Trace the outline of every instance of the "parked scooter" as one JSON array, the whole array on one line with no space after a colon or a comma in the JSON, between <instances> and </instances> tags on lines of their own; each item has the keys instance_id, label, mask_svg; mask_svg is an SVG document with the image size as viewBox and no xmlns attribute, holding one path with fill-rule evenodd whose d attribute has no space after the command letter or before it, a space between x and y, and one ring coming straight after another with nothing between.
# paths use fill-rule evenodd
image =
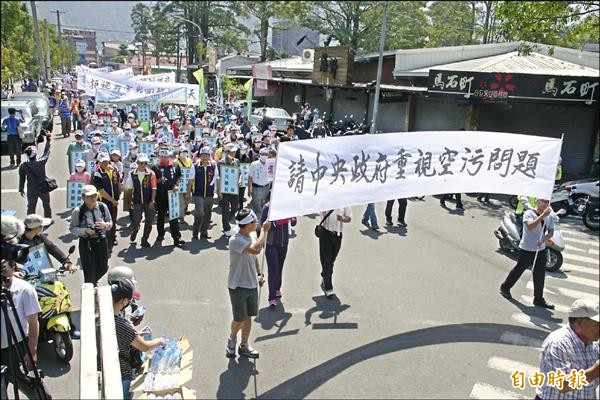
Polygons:
<instances>
[{"instance_id":1,"label":"parked scooter","mask_svg":"<svg viewBox=\"0 0 600 400\"><path fill-rule=\"evenodd\" d=\"M600 199L596 197L585 196L584 198L579 198L578 203L578 210L583 220L584 225L590 229L596 232L600 229Z\"/></svg>"},{"instance_id":2,"label":"parked scooter","mask_svg":"<svg viewBox=\"0 0 600 400\"><path fill-rule=\"evenodd\" d=\"M501 250L508 252L518 251L521 238L517 225L515 214L512 212L506 211L498 230L494 231L494 235L498 238ZM546 271L552 272L560 269L563 263L563 259L562 252L565 248L565 242L558 224L559 217L554 213L552 213L555 228L553 236L546 244L547 258Z\"/></svg>"},{"instance_id":3,"label":"parked scooter","mask_svg":"<svg viewBox=\"0 0 600 400\"><path fill-rule=\"evenodd\" d=\"M58 278L58 273L63 273L67 270L61 268L57 270L51 267L39 271L38 275L29 275L24 278L35 286L40 306L42 310L39 316L39 342L47 342L52 340L55 352L60 360L69 363L73 355L73 345L70 335L71 327L67 313L72 310L72 305L69 292L66 287ZM75 245L69 248L68 254L71 255L75 250Z\"/></svg>"}]
</instances>

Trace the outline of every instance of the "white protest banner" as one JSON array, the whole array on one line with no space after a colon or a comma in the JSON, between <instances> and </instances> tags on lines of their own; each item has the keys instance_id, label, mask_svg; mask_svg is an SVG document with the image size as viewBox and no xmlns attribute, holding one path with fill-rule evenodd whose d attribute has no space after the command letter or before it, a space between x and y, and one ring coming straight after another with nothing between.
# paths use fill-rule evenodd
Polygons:
<instances>
[{"instance_id":1,"label":"white protest banner","mask_svg":"<svg viewBox=\"0 0 600 400\"><path fill-rule=\"evenodd\" d=\"M86 90L86 85L89 80L93 77L98 77L107 79L112 80L117 80L130 77L133 77L133 70L131 67L120 70L109 72L103 69L91 69L87 67L83 66L79 66L76 70L77 74L77 90Z\"/></svg>"},{"instance_id":2,"label":"white protest banner","mask_svg":"<svg viewBox=\"0 0 600 400\"><path fill-rule=\"evenodd\" d=\"M79 206L83 203L82 192L83 186L86 184L83 182L71 181L67 181L67 197L66 195L67 208L71 209Z\"/></svg>"},{"instance_id":3,"label":"white protest banner","mask_svg":"<svg viewBox=\"0 0 600 400\"><path fill-rule=\"evenodd\" d=\"M118 96L118 92L100 89L96 90L96 98L98 103L149 103L153 102L160 103L180 103L185 104L187 93L187 89L184 87L176 87L171 89L159 88L158 89L154 88L150 89L146 92L129 92Z\"/></svg>"},{"instance_id":4,"label":"white protest banner","mask_svg":"<svg viewBox=\"0 0 600 400\"><path fill-rule=\"evenodd\" d=\"M169 211L169 219L170 221L176 219L180 217L180 207L179 196L177 191L170 190L168 191Z\"/></svg>"},{"instance_id":5,"label":"white protest banner","mask_svg":"<svg viewBox=\"0 0 600 400\"><path fill-rule=\"evenodd\" d=\"M551 198L556 170L562 144L562 139L494 132L466 131L437 131L431 132L391 133L284 142L280 144L271 196L270 220L277 220L341 207L358 205L393 199L445 193L477 192L484 193L523 194L547 199Z\"/></svg>"},{"instance_id":6,"label":"white protest banner","mask_svg":"<svg viewBox=\"0 0 600 400\"><path fill-rule=\"evenodd\" d=\"M43 243L36 246L29 248L29 252L27 257L27 261L21 268L25 275L32 276L37 276L40 270L47 268L53 268L53 266L46 249Z\"/></svg>"}]
</instances>

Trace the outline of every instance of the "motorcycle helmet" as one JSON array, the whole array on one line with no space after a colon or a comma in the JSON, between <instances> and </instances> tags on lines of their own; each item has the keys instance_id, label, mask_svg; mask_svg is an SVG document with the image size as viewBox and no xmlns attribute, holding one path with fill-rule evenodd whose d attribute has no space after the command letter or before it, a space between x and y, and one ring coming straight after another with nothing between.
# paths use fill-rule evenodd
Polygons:
<instances>
[{"instance_id":1,"label":"motorcycle helmet","mask_svg":"<svg viewBox=\"0 0 600 400\"><path fill-rule=\"evenodd\" d=\"M134 273L132 269L126 266L118 266L111 268L108 272L107 279L109 284L111 284L115 281L119 279L128 279L132 281L134 285L137 283L135 277Z\"/></svg>"}]
</instances>

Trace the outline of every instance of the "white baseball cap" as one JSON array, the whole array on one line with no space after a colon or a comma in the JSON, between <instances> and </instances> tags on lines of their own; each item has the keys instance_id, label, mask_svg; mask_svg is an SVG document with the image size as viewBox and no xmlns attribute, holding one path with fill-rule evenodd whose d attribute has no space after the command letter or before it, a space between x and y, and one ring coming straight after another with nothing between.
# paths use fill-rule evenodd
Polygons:
<instances>
[{"instance_id":1,"label":"white baseball cap","mask_svg":"<svg viewBox=\"0 0 600 400\"><path fill-rule=\"evenodd\" d=\"M140 153L137 158L137 161L140 162L149 162L149 160L148 156L144 153Z\"/></svg>"},{"instance_id":2,"label":"white baseball cap","mask_svg":"<svg viewBox=\"0 0 600 400\"><path fill-rule=\"evenodd\" d=\"M588 299L576 299L573 303L569 309L568 314L568 318L588 318L600 323L600 308L598 303Z\"/></svg>"},{"instance_id":3,"label":"white baseball cap","mask_svg":"<svg viewBox=\"0 0 600 400\"><path fill-rule=\"evenodd\" d=\"M82 195L87 197L89 196L93 196L98 194L96 187L93 185L85 185L82 189Z\"/></svg>"},{"instance_id":4,"label":"white baseball cap","mask_svg":"<svg viewBox=\"0 0 600 400\"><path fill-rule=\"evenodd\" d=\"M100 152L102 153L98 153L98 155L97 159L99 162L110 161L110 157L108 153L104 152Z\"/></svg>"}]
</instances>

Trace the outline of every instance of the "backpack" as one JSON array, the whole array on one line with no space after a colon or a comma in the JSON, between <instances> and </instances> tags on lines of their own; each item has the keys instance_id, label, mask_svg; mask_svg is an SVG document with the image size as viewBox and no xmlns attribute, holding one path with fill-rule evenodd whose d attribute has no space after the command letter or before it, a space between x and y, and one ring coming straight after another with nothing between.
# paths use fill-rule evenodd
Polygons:
<instances>
[{"instance_id":1,"label":"backpack","mask_svg":"<svg viewBox=\"0 0 600 400\"><path fill-rule=\"evenodd\" d=\"M84 220L84 216L86 209L85 203L79 207L79 224L81 227L81 224ZM98 205L100 209L102 215L102 219L106 222L106 213L105 209L107 206L103 203L98 201Z\"/></svg>"}]
</instances>

